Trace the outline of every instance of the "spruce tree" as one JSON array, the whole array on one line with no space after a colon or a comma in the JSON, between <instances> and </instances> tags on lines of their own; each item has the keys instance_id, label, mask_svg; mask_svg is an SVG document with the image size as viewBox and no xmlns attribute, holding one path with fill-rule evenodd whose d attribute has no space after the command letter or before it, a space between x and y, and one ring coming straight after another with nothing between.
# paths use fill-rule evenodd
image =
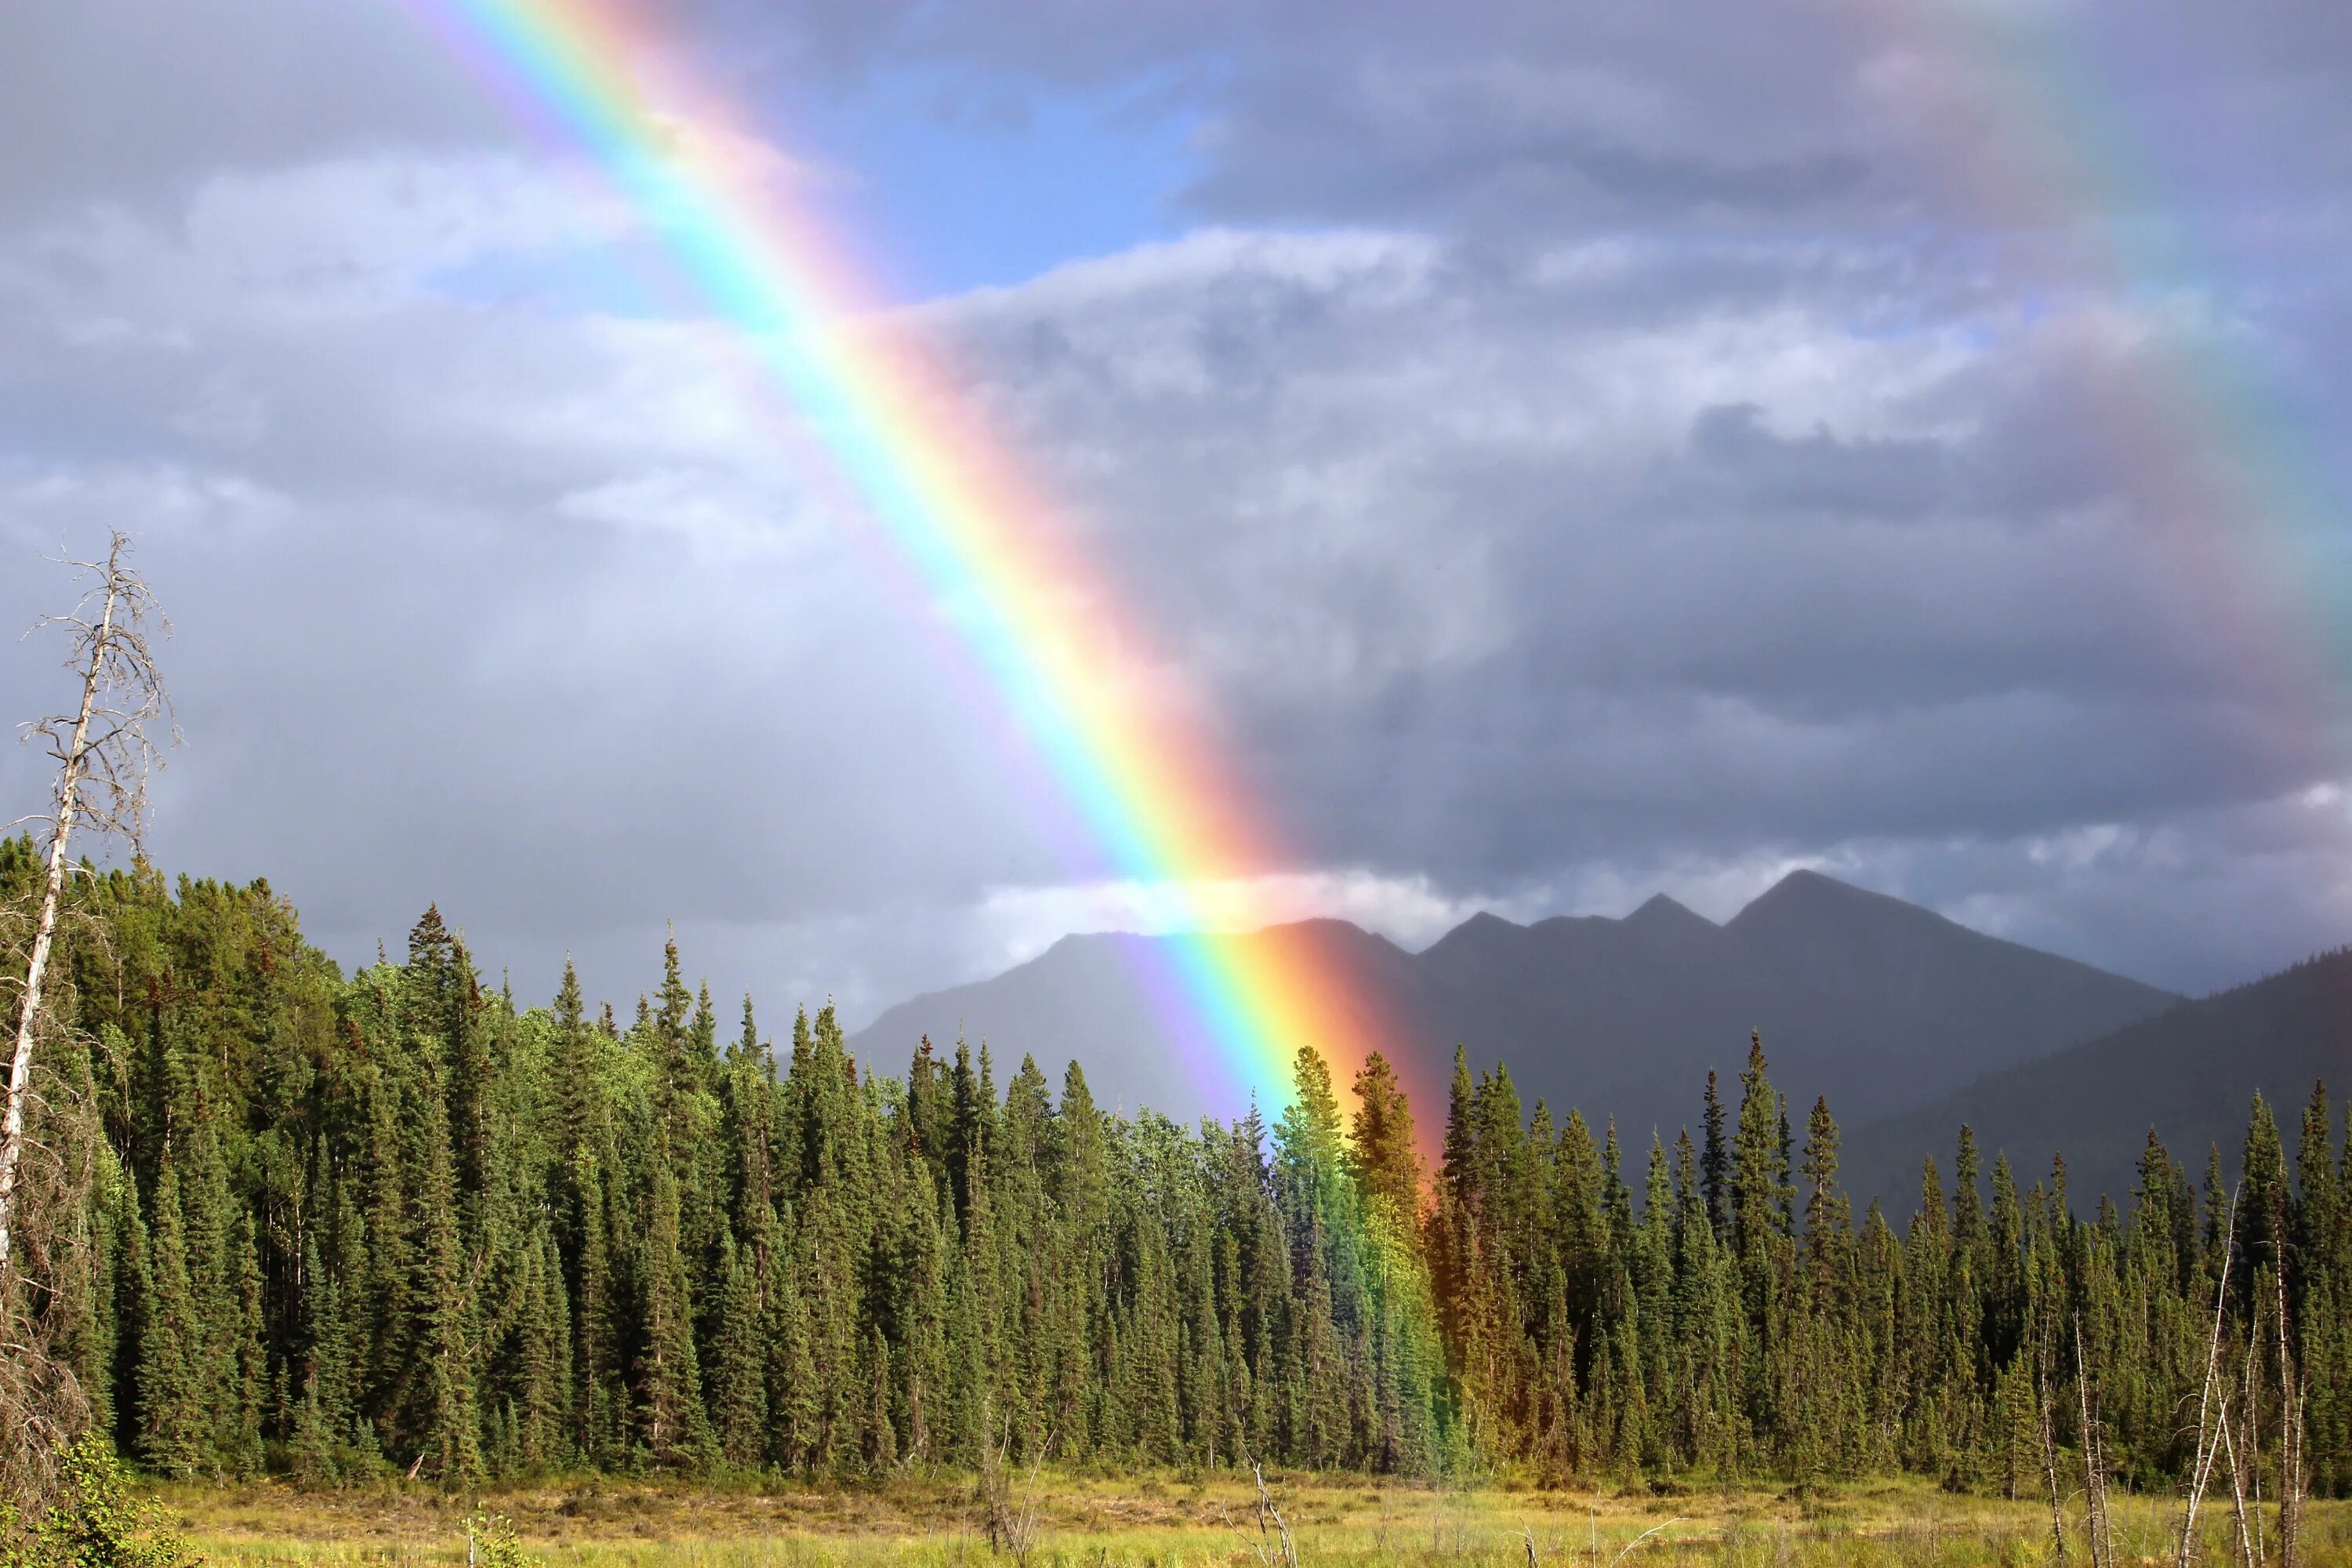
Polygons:
<instances>
[{"instance_id":1,"label":"spruce tree","mask_svg":"<svg viewBox=\"0 0 2352 1568\"><path fill-rule=\"evenodd\" d=\"M1837 1250L1850 1228L1850 1204L1837 1186L1840 1134L1824 1096L1821 1096L1811 1112L1803 1160L1801 1168L1806 1200L1804 1225L1807 1255L1818 1287L1832 1279L1837 1266Z\"/></svg>"},{"instance_id":2,"label":"spruce tree","mask_svg":"<svg viewBox=\"0 0 2352 1568\"><path fill-rule=\"evenodd\" d=\"M768 1430L767 1371L760 1337L759 1288L752 1258L722 1235L721 1277L724 1282L712 1378L711 1419L718 1448L726 1464L737 1469L757 1468L766 1457Z\"/></svg>"},{"instance_id":3,"label":"spruce tree","mask_svg":"<svg viewBox=\"0 0 2352 1568\"><path fill-rule=\"evenodd\" d=\"M656 1464L673 1469L694 1469L709 1463L712 1447L705 1409L692 1320L693 1304L680 1238L680 1196L665 1149L657 1144L647 1196L640 1310L644 1341L636 1373L636 1436Z\"/></svg>"},{"instance_id":4,"label":"spruce tree","mask_svg":"<svg viewBox=\"0 0 2352 1568\"><path fill-rule=\"evenodd\" d=\"M159 1176L151 1211L153 1295L142 1312L145 1327L136 1382L139 1395L141 1454L146 1465L161 1473L184 1479L213 1469L216 1459L210 1444L211 1424L205 1391L209 1376L196 1362L204 1339L192 1281L176 1173L167 1163Z\"/></svg>"},{"instance_id":5,"label":"spruce tree","mask_svg":"<svg viewBox=\"0 0 2352 1568\"><path fill-rule=\"evenodd\" d=\"M410 1300L415 1304L416 1324L408 1336L423 1356L405 1426L427 1470L447 1485L466 1485L484 1475L480 1415L477 1401L470 1338L473 1302L457 1227L455 1163L441 1096L428 1084L422 1094L418 1140L424 1160L409 1215L415 1278Z\"/></svg>"},{"instance_id":6,"label":"spruce tree","mask_svg":"<svg viewBox=\"0 0 2352 1568\"><path fill-rule=\"evenodd\" d=\"M1409 1223L1418 1215L1421 1205L1421 1170L1412 1110L1400 1079L1382 1054L1373 1050L1358 1071L1351 1085L1358 1103L1352 1118L1349 1166L1369 1211L1375 1204L1383 1205L1398 1223Z\"/></svg>"},{"instance_id":7,"label":"spruce tree","mask_svg":"<svg viewBox=\"0 0 2352 1568\"><path fill-rule=\"evenodd\" d=\"M1730 1150L1726 1136L1726 1113L1718 1092L1717 1071L1708 1069L1704 1098L1703 1131L1704 1140L1700 1161L1701 1186L1708 1215L1718 1238L1727 1238L1730 1233Z\"/></svg>"}]
</instances>

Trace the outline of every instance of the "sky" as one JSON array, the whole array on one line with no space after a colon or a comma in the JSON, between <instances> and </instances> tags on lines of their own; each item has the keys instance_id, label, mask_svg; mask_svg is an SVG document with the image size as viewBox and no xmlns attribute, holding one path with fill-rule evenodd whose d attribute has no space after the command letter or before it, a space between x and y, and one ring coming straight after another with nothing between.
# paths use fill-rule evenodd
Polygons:
<instances>
[{"instance_id":1,"label":"sky","mask_svg":"<svg viewBox=\"0 0 2352 1568\"><path fill-rule=\"evenodd\" d=\"M2352 11L2326 0L1952 0L1937 5L1182 0L637 0L663 81L698 83L775 193L856 258L877 309L931 348L992 440L1069 521L1157 668L1192 697L1276 852L1246 902L1270 918L1343 915L1417 947L1474 911L1622 913L1661 889L1718 919L1801 865L1921 902L1972 925L2190 993L2242 982L2352 938L2352 461L2340 437L2352 415ZM0 9L0 620L23 626L72 597L56 556L126 528L177 629L163 656L185 741L157 784L152 851L168 871L271 882L331 953L362 963L434 901L525 1001L549 996L568 952L591 992L625 1002L656 977L666 931L721 997L839 1004L853 1025L903 996L1002 970L1073 930L1152 928L1171 901L1071 855L1020 736L812 447L606 174L488 86L405 0L29 0ZM0 643L0 712L29 720L70 698L59 641ZM46 775L28 749L0 752L0 816L37 808Z\"/></svg>"}]
</instances>

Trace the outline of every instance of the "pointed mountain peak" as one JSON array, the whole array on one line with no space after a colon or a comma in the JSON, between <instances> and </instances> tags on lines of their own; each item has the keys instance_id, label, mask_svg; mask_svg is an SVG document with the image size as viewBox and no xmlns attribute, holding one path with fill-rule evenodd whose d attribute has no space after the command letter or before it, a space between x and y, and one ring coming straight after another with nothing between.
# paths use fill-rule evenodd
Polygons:
<instances>
[{"instance_id":1,"label":"pointed mountain peak","mask_svg":"<svg viewBox=\"0 0 2352 1568\"><path fill-rule=\"evenodd\" d=\"M1489 911L1482 910L1469 917L1445 933L1439 943L1486 947L1525 936L1529 929Z\"/></svg>"},{"instance_id":2,"label":"pointed mountain peak","mask_svg":"<svg viewBox=\"0 0 2352 1568\"><path fill-rule=\"evenodd\" d=\"M1811 868L1801 867L1790 870L1756 900L1782 897L1820 896L1836 896L1841 893L1858 894L1868 890Z\"/></svg>"},{"instance_id":3,"label":"pointed mountain peak","mask_svg":"<svg viewBox=\"0 0 2352 1568\"><path fill-rule=\"evenodd\" d=\"M1624 918L1624 924L1668 929L1703 927L1715 930L1715 923L1663 892L1654 895Z\"/></svg>"},{"instance_id":4,"label":"pointed mountain peak","mask_svg":"<svg viewBox=\"0 0 2352 1568\"><path fill-rule=\"evenodd\" d=\"M1943 918L1933 911L1892 896L1858 887L1810 868L1791 870L1739 911L1730 924L1753 926L1769 920L1867 911L1888 917L1897 912L1943 922Z\"/></svg>"},{"instance_id":5,"label":"pointed mountain peak","mask_svg":"<svg viewBox=\"0 0 2352 1568\"><path fill-rule=\"evenodd\" d=\"M1655 894L1618 922L1623 931L1650 945L1696 962L1699 953L1711 949L1724 929L1665 894Z\"/></svg>"},{"instance_id":6,"label":"pointed mountain peak","mask_svg":"<svg viewBox=\"0 0 2352 1568\"><path fill-rule=\"evenodd\" d=\"M1485 952L1508 948L1516 940L1526 937L1528 929L1488 911L1481 910L1465 920L1441 937L1427 952L1433 953L1442 950L1449 953Z\"/></svg>"}]
</instances>

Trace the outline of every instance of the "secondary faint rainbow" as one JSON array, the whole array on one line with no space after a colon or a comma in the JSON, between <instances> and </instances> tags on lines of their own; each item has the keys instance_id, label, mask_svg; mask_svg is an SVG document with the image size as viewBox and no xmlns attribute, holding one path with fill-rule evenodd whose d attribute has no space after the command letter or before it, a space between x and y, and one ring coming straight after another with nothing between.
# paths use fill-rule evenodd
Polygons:
<instances>
[{"instance_id":1,"label":"secondary faint rainbow","mask_svg":"<svg viewBox=\"0 0 2352 1568\"><path fill-rule=\"evenodd\" d=\"M2054 293L2147 330L2166 310L2191 316L2229 308L2229 273L2204 236L2175 162L2158 153L2159 121L2136 110L2129 89L2151 85L2100 59L2088 10L1950 0L1825 0L1871 50L1882 89L1916 117L1949 182L1992 234L2002 263L2050 282ZM2183 607L2231 650L2237 679L2264 692L2267 708L2296 716L2291 728L2247 737L2316 776L2340 776L2352 763L2352 742L2337 720L2352 671L2352 615L2346 614L2347 481L2304 416L2233 338L2226 320L2176 320L2148 331L2129 383L2082 402L2079 415L2109 451L2153 551L2179 585Z\"/></svg>"},{"instance_id":2,"label":"secondary faint rainbow","mask_svg":"<svg viewBox=\"0 0 2352 1568\"><path fill-rule=\"evenodd\" d=\"M1284 1103L1297 1046L1314 1043L1344 1087L1366 1053L1382 1043L1379 1001L1310 937L1243 942L1219 932L1254 922L1235 903L1255 875L1281 865L1247 804L1101 574L1079 557L1048 506L908 340L863 295L856 268L761 168L777 161L703 89L655 100L641 73L663 58L662 40L635 31L624 7L600 0L408 0L408 4L524 113L586 149L646 215L692 282L735 327L799 418L814 430L850 488L1038 752L1109 871L1158 890L1187 935L1168 944L1172 970L1146 979L1196 1055L1191 1068Z\"/></svg>"}]
</instances>

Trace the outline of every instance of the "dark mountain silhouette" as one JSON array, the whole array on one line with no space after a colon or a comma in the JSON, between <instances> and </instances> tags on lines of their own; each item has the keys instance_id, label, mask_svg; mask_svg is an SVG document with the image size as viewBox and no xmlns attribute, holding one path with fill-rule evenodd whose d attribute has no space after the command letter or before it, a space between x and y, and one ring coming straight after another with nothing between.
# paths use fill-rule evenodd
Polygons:
<instances>
[{"instance_id":1,"label":"dark mountain silhouette","mask_svg":"<svg viewBox=\"0 0 2352 1568\"><path fill-rule=\"evenodd\" d=\"M1596 1124L1613 1114L1637 1156L1648 1132L1696 1124L1706 1071L1718 1068L1731 1096L1751 1028L1761 1028L1776 1081L1791 1098L1796 1122L1820 1092L1848 1124L1929 1103L1976 1079L2164 1011L2179 998L2130 980L1972 931L1928 910L1809 872L1793 873L1721 926L1660 895L1622 919L1565 916L1524 926L1481 913L1417 955L1342 921L1315 921L1234 939L1242 943L1308 943L1348 975L1346 1006L1393 1037L1421 1117L1434 1125L1454 1047L1462 1043L1478 1068L1507 1064L1527 1103L1545 1097L1559 1115L1576 1105ZM928 995L890 1009L854 1039L855 1049L895 1071L924 1033L944 1048L961 1032L1013 1060L1031 1053L1054 1074L1073 1056L1084 1064L1098 1101L1189 1114L1233 1110L1197 1069L1200 1052L1171 1034L1171 1010L1151 999L1176 945L1165 939L1100 935L1066 938L1038 958L994 979Z\"/></svg>"},{"instance_id":2,"label":"dark mountain silhouette","mask_svg":"<svg viewBox=\"0 0 2352 1568\"><path fill-rule=\"evenodd\" d=\"M1024 1055L1034 1057L1058 1093L1066 1063L1079 1061L1097 1105L1131 1113L1145 1107L1183 1119L1204 1113L1235 1114L1231 1085L1215 1075L1214 1051L1178 1035L1194 1022L1175 970L1178 942L1123 932L1064 936L1043 954L992 979L926 994L891 1008L848 1041L854 1056L887 1073L902 1073L919 1040L927 1036L944 1056L964 1037L976 1051L986 1041L1000 1059L996 1071L1000 1088ZM1411 1001L1414 956L1382 937L1341 920L1318 920L1278 927L1234 939L1254 947L1308 948L1322 968L1347 977L1339 991L1363 1022L1343 1021L1345 1032L1358 1034L1376 1016Z\"/></svg>"},{"instance_id":3,"label":"dark mountain silhouette","mask_svg":"<svg viewBox=\"0 0 2352 1568\"><path fill-rule=\"evenodd\" d=\"M2236 989L2188 1004L2099 1038L1988 1076L1933 1102L1849 1131L1844 1151L1847 1186L1859 1197L1878 1194L1897 1227L1917 1206L1923 1157L1932 1152L1946 1186L1952 1183L1957 1130L1965 1122L1974 1130L1988 1173L1998 1152L2007 1151L2021 1187L2049 1173L2054 1153L2066 1157L2070 1193L2079 1211L2088 1212L2103 1193L2124 1204L2151 1127L2201 1184L2209 1150L2217 1146L2234 1179L2252 1098L2258 1090L2270 1100L2293 1160L2300 1117L2315 1081L2326 1080L2338 1096L2352 1084L2352 951L2339 951Z\"/></svg>"}]
</instances>

